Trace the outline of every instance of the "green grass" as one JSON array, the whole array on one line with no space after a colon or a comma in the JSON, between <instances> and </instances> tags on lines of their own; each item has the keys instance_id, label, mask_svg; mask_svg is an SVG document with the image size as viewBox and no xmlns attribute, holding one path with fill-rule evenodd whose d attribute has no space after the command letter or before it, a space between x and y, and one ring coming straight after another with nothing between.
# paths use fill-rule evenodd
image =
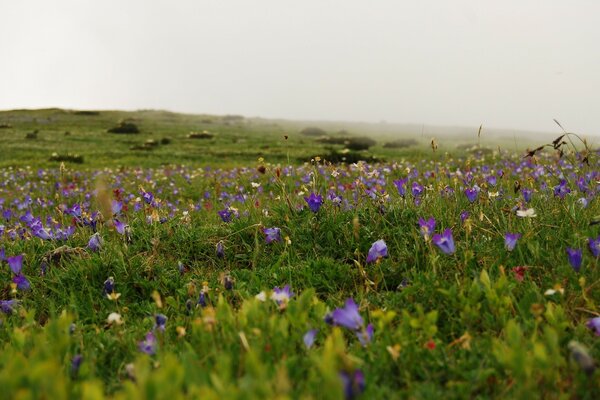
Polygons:
<instances>
[{"instance_id":1,"label":"green grass","mask_svg":"<svg viewBox=\"0 0 600 400\"><path fill-rule=\"evenodd\" d=\"M523 164L522 155L504 151L487 154L458 150L448 140L434 153L423 144L415 148L391 150L376 146L369 153L385 160L382 164L334 165L318 161L302 165L299 160L321 154L326 148L299 134L295 126L277 127L265 121L230 124L215 116L189 116L158 112L104 112L92 116L57 110L31 112L15 111L0 114L13 127L0 130L2 138L0 199L15 212L0 240L7 256L25 254L23 273L31 283L31 291L12 290L12 274L5 262L0 265L0 300L17 299L21 302L12 314L0 314L0 387L5 398L79 398L344 399L340 372L362 370L367 384L359 398L599 398L599 371L587 376L568 349L572 340L585 347L592 358L600 359L600 339L584 324L599 313L600 262L588 250L588 238L598 237L598 225L589 224L600 213L594 179L588 207L580 207L576 178L599 172L596 153L589 166L578 162L568 152L559 164L550 152L538 156L536 164ZM17 218L29 209L47 225L47 216L66 226L74 220L64 209L81 203L85 217L101 209L97 230L105 242L98 253L85 248L93 230L78 223L75 234L66 241L43 241L26 230L23 239L10 240L9 231L25 226ZM323 318L343 303L353 297L366 324L374 324L374 338L364 347L348 328L329 326ZM436 218L436 233L451 227L457 252L447 256L419 233L418 218ZM132 227L131 244L114 229L105 200L129 197L128 209L120 218ZM153 327L156 313L168 316L165 332L157 331L156 355L141 354L137 345ZM426 192L418 205L410 194L401 197L392 182L416 173ZM328 200L316 214L308 210L303 197L312 191L326 195L332 189L343 198L341 207ZM535 191L528 206L536 210L537 218L518 218L512 208L522 203L521 192L514 192L515 183ZM84 249L80 254L50 263L43 277L39 271L45 255L62 245ZM143 132L138 135L112 135L105 132L123 118L133 118ZM54 152L81 153L86 161L81 165L52 163L45 157ZM295 294L284 309L268 298L274 287L289 285ZM169 136L173 142L148 152L130 152L131 144ZM385 239L389 255L375 263L365 263L372 242ZM461 190L469 170L482 192L471 204ZM566 260L565 247L583 248L583 266L576 273ZM229 201L240 216L225 224L216 213ZM552 194L563 172L572 191L563 200ZM280 227L283 241L267 244L262 228ZM513 252L503 248L506 231L523 234ZM188 132L207 130L216 133L210 141L185 139ZM118 301L103 295L104 280L114 277ZM307 349L302 338L309 329L319 329L314 347ZM157 203L149 206L140 198L142 187L156 196ZM116 311L125 323L108 325L107 316ZM84 356L77 374L70 369L74 355ZM201 291L208 288L208 307L197 306ZM513 267L527 266L523 281L517 280ZM25 140L25 132L40 129L39 140ZM490 174L498 176L497 187L485 181ZM223 243L225 257L216 256L217 243ZM232 290L224 288L224 277L234 280ZM17 210L28 194L33 202ZM464 210L471 214L463 223L460 215ZM243 202L232 197L241 193L247 196ZM255 296L265 290L265 303ZM368 188L378 188L378 194L371 196ZM445 187L455 192L440 196ZM101 179L108 190L97 188Z\"/></svg>"}]
</instances>

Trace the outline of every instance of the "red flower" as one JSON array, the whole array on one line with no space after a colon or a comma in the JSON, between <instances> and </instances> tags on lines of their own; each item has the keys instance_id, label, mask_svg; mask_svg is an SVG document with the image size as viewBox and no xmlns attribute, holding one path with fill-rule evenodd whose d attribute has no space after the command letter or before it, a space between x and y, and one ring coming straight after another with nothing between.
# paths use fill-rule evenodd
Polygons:
<instances>
[{"instance_id":1,"label":"red flower","mask_svg":"<svg viewBox=\"0 0 600 400\"><path fill-rule=\"evenodd\" d=\"M515 279L519 282L521 282L524 280L525 274L526 271L528 267L526 266L517 266L512 269L512 270L515 275Z\"/></svg>"}]
</instances>

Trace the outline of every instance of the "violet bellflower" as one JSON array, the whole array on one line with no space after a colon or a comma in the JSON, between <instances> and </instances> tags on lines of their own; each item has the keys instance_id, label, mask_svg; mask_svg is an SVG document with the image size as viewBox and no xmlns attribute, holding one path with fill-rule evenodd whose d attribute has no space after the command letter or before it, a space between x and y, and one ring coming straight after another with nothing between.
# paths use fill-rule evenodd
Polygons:
<instances>
[{"instance_id":1,"label":"violet bellflower","mask_svg":"<svg viewBox=\"0 0 600 400\"><path fill-rule=\"evenodd\" d=\"M318 330L316 329L312 329L308 331L307 331L303 337L303 341L306 348L309 349L313 346L315 341Z\"/></svg>"},{"instance_id":2,"label":"violet bellflower","mask_svg":"<svg viewBox=\"0 0 600 400\"><path fill-rule=\"evenodd\" d=\"M594 331L594 333L598 336L600 336L600 317L596 317L587 321L586 326Z\"/></svg>"},{"instance_id":3,"label":"violet bellflower","mask_svg":"<svg viewBox=\"0 0 600 400\"><path fill-rule=\"evenodd\" d=\"M589 238L588 241L588 246L591 252L594 257L599 258L600 256L600 235L596 238Z\"/></svg>"},{"instance_id":4,"label":"violet bellflower","mask_svg":"<svg viewBox=\"0 0 600 400\"><path fill-rule=\"evenodd\" d=\"M400 196L405 197L406 191L406 183L408 182L408 178L403 178L405 179L395 180L393 182L394 186L395 185Z\"/></svg>"},{"instance_id":5,"label":"violet bellflower","mask_svg":"<svg viewBox=\"0 0 600 400\"><path fill-rule=\"evenodd\" d=\"M168 319L164 314L156 314L155 317L155 324L153 329L155 330L157 329L163 332L165 331L166 327L166 323Z\"/></svg>"},{"instance_id":6,"label":"violet bellflower","mask_svg":"<svg viewBox=\"0 0 600 400\"><path fill-rule=\"evenodd\" d=\"M12 299L10 300L0 300L0 311L1 311L5 314L12 314L14 311L19 302L17 301L19 300Z\"/></svg>"},{"instance_id":7,"label":"violet bellflower","mask_svg":"<svg viewBox=\"0 0 600 400\"><path fill-rule=\"evenodd\" d=\"M433 232L434 232L436 223L435 219L431 216L428 220L422 219L424 218L419 218L419 221L418 221L420 228L421 235L426 238L430 237Z\"/></svg>"},{"instance_id":8,"label":"violet bellflower","mask_svg":"<svg viewBox=\"0 0 600 400\"><path fill-rule=\"evenodd\" d=\"M388 251L387 246L384 240L380 239L373 243L368 253L366 260L367 263L371 263L379 261L380 259L388 256Z\"/></svg>"},{"instance_id":9,"label":"violet bellflower","mask_svg":"<svg viewBox=\"0 0 600 400\"><path fill-rule=\"evenodd\" d=\"M304 197L304 199L307 203L309 207L309 208L313 213L317 213L321 207L323 203L323 197L320 195L316 195L315 193L311 193L308 197Z\"/></svg>"},{"instance_id":10,"label":"violet bellflower","mask_svg":"<svg viewBox=\"0 0 600 400\"><path fill-rule=\"evenodd\" d=\"M146 335L144 340L139 342L138 343L138 349L142 352L149 355L153 355L156 353L157 343L156 338L153 332L151 331L146 334Z\"/></svg>"},{"instance_id":11,"label":"violet bellflower","mask_svg":"<svg viewBox=\"0 0 600 400\"><path fill-rule=\"evenodd\" d=\"M98 232L97 232L93 234L89 240L88 244L88 248L92 251L96 252L100 250L103 244L103 241Z\"/></svg>"},{"instance_id":12,"label":"violet bellflower","mask_svg":"<svg viewBox=\"0 0 600 400\"><path fill-rule=\"evenodd\" d=\"M567 254L568 260L575 272L579 272L580 269L582 264L582 250L580 249L566 248L566 252Z\"/></svg>"},{"instance_id":13,"label":"violet bellflower","mask_svg":"<svg viewBox=\"0 0 600 400\"><path fill-rule=\"evenodd\" d=\"M504 236L505 242L505 248L509 251L515 250L514 249L518 240L522 235L519 233L510 233L506 232Z\"/></svg>"},{"instance_id":14,"label":"violet bellflower","mask_svg":"<svg viewBox=\"0 0 600 400\"><path fill-rule=\"evenodd\" d=\"M445 254L449 255L455 253L455 246L452 234L452 229L448 228L441 234L435 234L432 238L432 242Z\"/></svg>"},{"instance_id":15,"label":"violet bellflower","mask_svg":"<svg viewBox=\"0 0 600 400\"><path fill-rule=\"evenodd\" d=\"M276 287L273 289L273 293L271 295L271 299L276 302L281 309L286 308L288 302L289 302L290 298L294 296L294 294L291 290L290 286L288 284L282 288Z\"/></svg>"},{"instance_id":16,"label":"violet bellflower","mask_svg":"<svg viewBox=\"0 0 600 400\"><path fill-rule=\"evenodd\" d=\"M16 286L20 290L28 290L30 287L30 283L26 277L22 273L23 259L23 255L8 257L7 260L10 268L14 275L12 281Z\"/></svg>"},{"instance_id":17,"label":"violet bellflower","mask_svg":"<svg viewBox=\"0 0 600 400\"><path fill-rule=\"evenodd\" d=\"M469 202L472 203L477 199L478 195L478 190L475 188L466 188L464 191L465 194Z\"/></svg>"},{"instance_id":18,"label":"violet bellflower","mask_svg":"<svg viewBox=\"0 0 600 400\"><path fill-rule=\"evenodd\" d=\"M343 371L338 374L342 383L343 392L346 400L351 400L355 398L362 393L365 389L365 380L363 372L359 369L357 369L350 373Z\"/></svg>"},{"instance_id":19,"label":"violet bellflower","mask_svg":"<svg viewBox=\"0 0 600 400\"><path fill-rule=\"evenodd\" d=\"M357 305L352 298L347 299L343 308L337 308L331 313L326 316L326 320L327 322L337 326L342 326L351 330L355 331L359 330L364 326L364 322L359 312Z\"/></svg>"},{"instance_id":20,"label":"violet bellflower","mask_svg":"<svg viewBox=\"0 0 600 400\"><path fill-rule=\"evenodd\" d=\"M217 212L218 214L221 218L223 222L227 223L231 221L233 214L233 212L228 208L226 208Z\"/></svg>"},{"instance_id":21,"label":"violet bellflower","mask_svg":"<svg viewBox=\"0 0 600 400\"><path fill-rule=\"evenodd\" d=\"M265 235L265 239L267 244L269 244L273 242L281 242L282 238L281 237L281 232L280 228L274 227L270 228L265 228L264 227L263 232Z\"/></svg>"},{"instance_id":22,"label":"violet bellflower","mask_svg":"<svg viewBox=\"0 0 600 400\"><path fill-rule=\"evenodd\" d=\"M559 197L560 199L564 199L565 196L571 192L571 191L567 184L567 181L563 179L563 180L560 181L559 185L558 185L553 188L554 190L554 195L555 197Z\"/></svg>"}]
</instances>

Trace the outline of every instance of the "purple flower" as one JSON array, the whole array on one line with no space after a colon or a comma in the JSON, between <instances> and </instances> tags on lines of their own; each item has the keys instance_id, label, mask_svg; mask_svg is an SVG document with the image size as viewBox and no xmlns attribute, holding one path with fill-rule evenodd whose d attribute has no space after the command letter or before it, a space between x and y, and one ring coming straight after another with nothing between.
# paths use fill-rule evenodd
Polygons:
<instances>
[{"instance_id":1,"label":"purple flower","mask_svg":"<svg viewBox=\"0 0 600 400\"><path fill-rule=\"evenodd\" d=\"M587 327L595 331L596 336L600 336L600 317L596 317L591 319L586 323L586 325Z\"/></svg>"},{"instance_id":2,"label":"purple flower","mask_svg":"<svg viewBox=\"0 0 600 400\"><path fill-rule=\"evenodd\" d=\"M21 253L21 255L9 257L8 256L7 261L11 270L14 274L20 274L20 273L22 269L23 256Z\"/></svg>"},{"instance_id":3,"label":"purple flower","mask_svg":"<svg viewBox=\"0 0 600 400\"><path fill-rule=\"evenodd\" d=\"M223 222L227 223L231 221L233 214L233 212L228 208L226 208L217 212L218 214L221 218Z\"/></svg>"},{"instance_id":4,"label":"purple flower","mask_svg":"<svg viewBox=\"0 0 600 400\"><path fill-rule=\"evenodd\" d=\"M219 241L216 245L216 253L217 257L222 258L225 256L224 249L224 247L222 241Z\"/></svg>"},{"instance_id":5,"label":"purple flower","mask_svg":"<svg viewBox=\"0 0 600 400\"><path fill-rule=\"evenodd\" d=\"M199 298L197 304L204 308L205 307L208 305L207 302L207 296L204 290L203 289L200 293Z\"/></svg>"},{"instance_id":6,"label":"purple flower","mask_svg":"<svg viewBox=\"0 0 600 400\"><path fill-rule=\"evenodd\" d=\"M589 238L588 241L588 245L590 250L594 257L596 257L596 258L600 257L600 235L596 238Z\"/></svg>"},{"instance_id":7,"label":"purple flower","mask_svg":"<svg viewBox=\"0 0 600 400\"><path fill-rule=\"evenodd\" d=\"M505 241L505 247L508 251L512 251L515 247L519 238L522 236L520 233L510 233L506 232L504 237Z\"/></svg>"},{"instance_id":8,"label":"purple flower","mask_svg":"<svg viewBox=\"0 0 600 400\"><path fill-rule=\"evenodd\" d=\"M290 298L294 296L294 294L291 290L290 286L286 285L281 290L279 287L275 287L271 296L271 299L275 301L279 306L284 306L288 303Z\"/></svg>"},{"instance_id":9,"label":"purple flower","mask_svg":"<svg viewBox=\"0 0 600 400\"><path fill-rule=\"evenodd\" d=\"M273 242L281 242L282 238L281 237L281 233L280 228L274 227L272 228L265 228L264 227L263 232L265 235L265 239L267 244L269 244Z\"/></svg>"},{"instance_id":10,"label":"purple flower","mask_svg":"<svg viewBox=\"0 0 600 400\"><path fill-rule=\"evenodd\" d=\"M111 210L113 214L113 215L117 215L121 213L123 207L123 203L119 201L116 200L112 200L111 205Z\"/></svg>"},{"instance_id":11,"label":"purple flower","mask_svg":"<svg viewBox=\"0 0 600 400\"><path fill-rule=\"evenodd\" d=\"M406 188L405 186L408 180L408 178L403 178L405 179L398 180L394 180L393 183L396 187L399 194L403 197L405 196L406 192Z\"/></svg>"},{"instance_id":12,"label":"purple flower","mask_svg":"<svg viewBox=\"0 0 600 400\"><path fill-rule=\"evenodd\" d=\"M357 368L356 370L350 373L344 371L339 373L340 379L341 380L345 399L349 400L353 399L364 391L366 386L363 372Z\"/></svg>"},{"instance_id":13,"label":"purple flower","mask_svg":"<svg viewBox=\"0 0 600 400\"><path fill-rule=\"evenodd\" d=\"M359 341L363 347L366 347L372 340L374 332L373 324L369 324L364 330L357 330L356 332L357 338L358 336Z\"/></svg>"},{"instance_id":14,"label":"purple flower","mask_svg":"<svg viewBox=\"0 0 600 400\"><path fill-rule=\"evenodd\" d=\"M91 237L88 243L88 248L93 251L95 252L100 250L102 246L103 242L102 238L100 237L99 233L94 233Z\"/></svg>"},{"instance_id":15,"label":"purple flower","mask_svg":"<svg viewBox=\"0 0 600 400\"><path fill-rule=\"evenodd\" d=\"M466 188L464 191L465 194L470 203L472 203L477 199L478 195L478 190L475 188Z\"/></svg>"},{"instance_id":16,"label":"purple flower","mask_svg":"<svg viewBox=\"0 0 600 400\"><path fill-rule=\"evenodd\" d=\"M524 188L523 190L522 188L522 194L524 199L526 203L530 202L532 195L533 191L532 190L528 188Z\"/></svg>"},{"instance_id":17,"label":"purple flower","mask_svg":"<svg viewBox=\"0 0 600 400\"><path fill-rule=\"evenodd\" d=\"M436 223L435 218L431 217L427 220L422 219L424 218L419 218L418 222L420 227L421 236L428 237L434 232Z\"/></svg>"},{"instance_id":18,"label":"purple flower","mask_svg":"<svg viewBox=\"0 0 600 400\"><path fill-rule=\"evenodd\" d=\"M30 283L26 277L25 276L21 274L17 274L12 278L12 282L16 285L19 290L26 290L30 289Z\"/></svg>"},{"instance_id":19,"label":"purple flower","mask_svg":"<svg viewBox=\"0 0 600 400\"><path fill-rule=\"evenodd\" d=\"M169 319L163 314L156 314L155 317L155 324L153 329L158 329L163 332L165 331L167 319Z\"/></svg>"},{"instance_id":20,"label":"purple flower","mask_svg":"<svg viewBox=\"0 0 600 400\"><path fill-rule=\"evenodd\" d=\"M43 240L49 240L53 239L51 233L40 225L35 229L32 231L33 235Z\"/></svg>"},{"instance_id":21,"label":"purple flower","mask_svg":"<svg viewBox=\"0 0 600 400\"><path fill-rule=\"evenodd\" d=\"M18 305L18 300L13 299L11 300L0 300L0 311L1 311L6 314L10 314L14 312L14 308Z\"/></svg>"},{"instance_id":22,"label":"purple flower","mask_svg":"<svg viewBox=\"0 0 600 400\"><path fill-rule=\"evenodd\" d=\"M580 249L566 248L566 252L568 257L568 260L575 272L579 272L582 262L582 250Z\"/></svg>"},{"instance_id":23,"label":"purple flower","mask_svg":"<svg viewBox=\"0 0 600 400\"><path fill-rule=\"evenodd\" d=\"M416 198L420 197L422 194L424 189L423 186L416 182L413 182L412 184L411 191L412 195Z\"/></svg>"},{"instance_id":24,"label":"purple flower","mask_svg":"<svg viewBox=\"0 0 600 400\"><path fill-rule=\"evenodd\" d=\"M347 299L343 308L339 308L335 310L330 314L326 316L326 320L334 325L341 326L345 327L354 331L356 331L362 328L364 324L363 320L358 311L358 307L352 298Z\"/></svg>"},{"instance_id":25,"label":"purple flower","mask_svg":"<svg viewBox=\"0 0 600 400\"><path fill-rule=\"evenodd\" d=\"M318 330L316 329L312 329L308 331L307 331L303 337L303 341L307 349L310 349L313 345L315 341Z\"/></svg>"},{"instance_id":26,"label":"purple flower","mask_svg":"<svg viewBox=\"0 0 600 400\"><path fill-rule=\"evenodd\" d=\"M154 198L153 194L150 192L144 192L142 196L144 200L147 204L151 204L153 202Z\"/></svg>"},{"instance_id":27,"label":"purple flower","mask_svg":"<svg viewBox=\"0 0 600 400\"><path fill-rule=\"evenodd\" d=\"M380 239L372 244L367 256L366 261L367 263L371 263L379 261L380 259L388 256L387 246L383 239Z\"/></svg>"},{"instance_id":28,"label":"purple flower","mask_svg":"<svg viewBox=\"0 0 600 400\"><path fill-rule=\"evenodd\" d=\"M82 362L83 361L83 357L81 354L77 354L72 358L71 363L71 372L72 376L77 376L78 373Z\"/></svg>"},{"instance_id":29,"label":"purple flower","mask_svg":"<svg viewBox=\"0 0 600 400\"><path fill-rule=\"evenodd\" d=\"M109 295L113 293L114 291L114 279L113 277L109 277L104 283L103 294L105 295Z\"/></svg>"},{"instance_id":30,"label":"purple flower","mask_svg":"<svg viewBox=\"0 0 600 400\"><path fill-rule=\"evenodd\" d=\"M311 211L314 213L318 212L321 207L323 203L323 197L320 195L316 195L315 193L311 193L308 197L304 197L304 198L308 205Z\"/></svg>"},{"instance_id":31,"label":"purple flower","mask_svg":"<svg viewBox=\"0 0 600 400\"><path fill-rule=\"evenodd\" d=\"M438 234L433 235L432 242L445 254L453 254L455 251L455 246L452 234L452 230L447 228L442 235Z\"/></svg>"},{"instance_id":32,"label":"purple flower","mask_svg":"<svg viewBox=\"0 0 600 400\"><path fill-rule=\"evenodd\" d=\"M468 219L470 216L470 212L465 210L466 211L462 211L460 214L461 223L464 223L466 219Z\"/></svg>"},{"instance_id":33,"label":"purple flower","mask_svg":"<svg viewBox=\"0 0 600 400\"><path fill-rule=\"evenodd\" d=\"M124 235L126 230L127 224L118 220L119 219L115 219L114 221L114 225L116 229L119 234Z\"/></svg>"},{"instance_id":34,"label":"purple flower","mask_svg":"<svg viewBox=\"0 0 600 400\"><path fill-rule=\"evenodd\" d=\"M145 339L145 340L138 342L138 349L142 352L149 355L154 355L156 352L157 343L156 338L153 332L151 331L146 334Z\"/></svg>"},{"instance_id":35,"label":"purple flower","mask_svg":"<svg viewBox=\"0 0 600 400\"><path fill-rule=\"evenodd\" d=\"M571 192L570 188L567 185L567 181L563 179L563 180L560 181L559 185L558 185L554 187L554 195L555 197L559 197L560 199L564 199L564 198L567 194Z\"/></svg>"}]
</instances>

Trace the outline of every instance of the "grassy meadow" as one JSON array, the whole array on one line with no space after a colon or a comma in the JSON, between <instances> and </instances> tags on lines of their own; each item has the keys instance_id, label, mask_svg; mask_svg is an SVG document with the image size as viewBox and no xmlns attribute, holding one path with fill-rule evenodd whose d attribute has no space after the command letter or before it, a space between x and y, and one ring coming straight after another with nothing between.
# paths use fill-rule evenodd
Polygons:
<instances>
[{"instance_id":1,"label":"grassy meadow","mask_svg":"<svg viewBox=\"0 0 600 400\"><path fill-rule=\"evenodd\" d=\"M488 137L486 130L432 138L419 127L395 131L393 127L291 122L232 116L186 115L160 111L75 111L71 110L0 111L0 399L128 399L356 399L505 398L600 399L600 265L599 152L572 133L516 139L516 135ZM134 123L140 133L108 133L109 129ZM324 132L301 132L308 127L320 127Z\"/></svg>"}]
</instances>

